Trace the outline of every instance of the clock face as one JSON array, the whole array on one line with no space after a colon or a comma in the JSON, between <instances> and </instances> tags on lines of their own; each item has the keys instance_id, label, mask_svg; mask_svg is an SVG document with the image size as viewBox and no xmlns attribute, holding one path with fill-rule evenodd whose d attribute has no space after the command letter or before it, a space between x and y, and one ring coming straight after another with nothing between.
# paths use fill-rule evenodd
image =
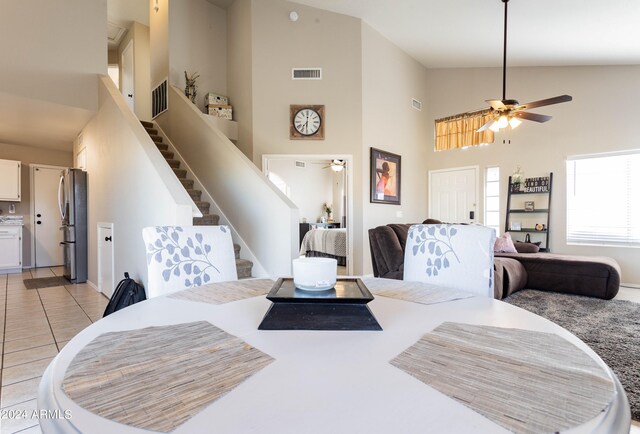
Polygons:
<instances>
[{"instance_id":1,"label":"clock face","mask_svg":"<svg viewBox=\"0 0 640 434\"><path fill-rule=\"evenodd\" d=\"M320 129L322 124L322 120L320 114L316 111L310 108L304 108L296 112L293 121L293 126L297 132L304 136L311 136L317 133Z\"/></svg>"}]
</instances>

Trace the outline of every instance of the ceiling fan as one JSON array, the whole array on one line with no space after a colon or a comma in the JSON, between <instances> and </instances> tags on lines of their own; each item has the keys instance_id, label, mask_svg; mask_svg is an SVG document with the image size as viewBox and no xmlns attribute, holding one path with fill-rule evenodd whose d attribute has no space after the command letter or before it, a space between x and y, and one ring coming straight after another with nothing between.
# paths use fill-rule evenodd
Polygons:
<instances>
[{"instance_id":1,"label":"ceiling fan","mask_svg":"<svg viewBox=\"0 0 640 434\"><path fill-rule=\"evenodd\" d=\"M550 120L551 116L533 113L525 111L529 109L571 101L572 97L569 95L563 95L532 102L520 104L516 99L506 99L506 69L507 47L507 12L509 0L501 0L504 4L504 29L503 62L502 100L485 100L489 104L494 117L476 131L481 132L490 129L495 132L499 131L502 128L509 126L513 129L520 125L522 119L542 123Z\"/></svg>"},{"instance_id":2,"label":"ceiling fan","mask_svg":"<svg viewBox=\"0 0 640 434\"><path fill-rule=\"evenodd\" d=\"M332 168L330 169L336 172L338 172L343 171L346 166L346 160L334 159L327 163L326 161L320 162L312 162L312 164L324 164L325 166L321 168L323 169Z\"/></svg>"}]
</instances>

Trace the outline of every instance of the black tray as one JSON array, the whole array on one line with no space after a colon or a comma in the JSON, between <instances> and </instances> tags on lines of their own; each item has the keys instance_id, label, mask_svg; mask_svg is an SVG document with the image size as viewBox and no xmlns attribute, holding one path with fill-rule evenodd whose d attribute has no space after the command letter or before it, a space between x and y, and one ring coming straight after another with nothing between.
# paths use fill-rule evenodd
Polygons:
<instances>
[{"instance_id":1,"label":"black tray","mask_svg":"<svg viewBox=\"0 0 640 434\"><path fill-rule=\"evenodd\" d=\"M265 330L383 330L366 304L374 298L361 280L357 278L338 279L334 288L324 291L306 291L295 287L292 278L279 278L267 296L273 303L265 315L258 329Z\"/></svg>"},{"instance_id":2,"label":"black tray","mask_svg":"<svg viewBox=\"0 0 640 434\"><path fill-rule=\"evenodd\" d=\"M305 303L336 303L365 304L373 300L374 298L360 278L346 278L337 280L334 288L322 291L309 291L296 288L292 278L279 278L274 285L268 294L267 299L276 302Z\"/></svg>"}]
</instances>

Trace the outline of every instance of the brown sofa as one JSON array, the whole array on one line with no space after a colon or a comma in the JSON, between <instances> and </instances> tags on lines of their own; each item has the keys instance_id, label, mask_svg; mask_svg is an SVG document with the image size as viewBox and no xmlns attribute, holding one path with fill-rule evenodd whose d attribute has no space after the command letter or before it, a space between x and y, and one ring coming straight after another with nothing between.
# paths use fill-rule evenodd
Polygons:
<instances>
[{"instance_id":1,"label":"brown sofa","mask_svg":"<svg viewBox=\"0 0 640 434\"><path fill-rule=\"evenodd\" d=\"M499 300L523 288L534 289L589 296L605 299L612 299L618 293L620 282L620 268L616 261L607 257L596 257L561 255L548 253L528 253L508 254L496 253L494 260L495 279L494 284L494 296ZM404 262L404 250L410 224L389 224L368 230L374 276L401 280L403 276Z\"/></svg>"}]
</instances>

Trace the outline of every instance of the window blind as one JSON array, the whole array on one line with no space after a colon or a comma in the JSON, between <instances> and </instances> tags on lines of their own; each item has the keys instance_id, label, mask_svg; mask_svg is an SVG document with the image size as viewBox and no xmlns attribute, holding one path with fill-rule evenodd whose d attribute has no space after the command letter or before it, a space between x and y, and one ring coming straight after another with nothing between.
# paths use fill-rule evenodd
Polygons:
<instances>
[{"instance_id":1,"label":"window blind","mask_svg":"<svg viewBox=\"0 0 640 434\"><path fill-rule=\"evenodd\" d=\"M572 157L567 160L567 243L575 243L635 246L640 247L640 150L622 153Z\"/></svg>"}]
</instances>

